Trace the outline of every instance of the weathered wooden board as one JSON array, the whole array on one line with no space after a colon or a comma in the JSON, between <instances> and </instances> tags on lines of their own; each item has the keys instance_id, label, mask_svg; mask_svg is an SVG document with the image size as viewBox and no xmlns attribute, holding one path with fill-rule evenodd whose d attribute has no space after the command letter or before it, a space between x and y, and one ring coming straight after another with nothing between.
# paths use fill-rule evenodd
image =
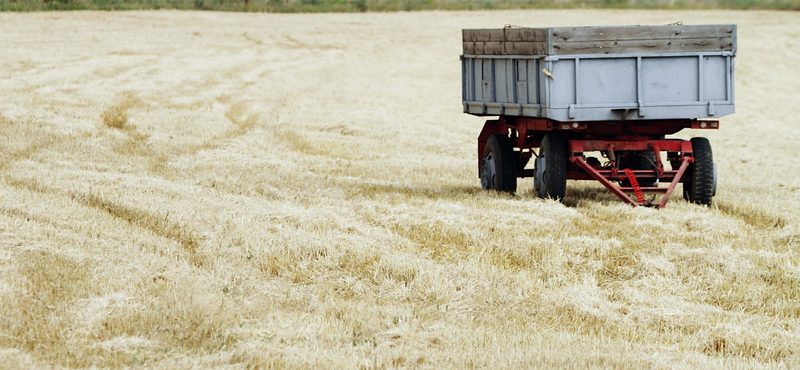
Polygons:
<instances>
[{"instance_id":1,"label":"weathered wooden board","mask_svg":"<svg viewBox=\"0 0 800 370\"><path fill-rule=\"evenodd\" d=\"M736 27L732 25L681 25L679 26L631 26L609 27L563 27L551 29L553 43L562 42L598 41L609 40L642 40L675 39L720 38L732 38Z\"/></svg>"},{"instance_id":2,"label":"weathered wooden board","mask_svg":"<svg viewBox=\"0 0 800 370\"><path fill-rule=\"evenodd\" d=\"M661 53L711 51L736 51L736 25L680 25L676 26L637 26L591 27L522 28L482 29L463 29L463 54L486 55L551 55Z\"/></svg>"},{"instance_id":3,"label":"weathered wooden board","mask_svg":"<svg viewBox=\"0 0 800 370\"><path fill-rule=\"evenodd\" d=\"M536 41L545 42L547 39L547 33L546 29L528 28L505 28L505 41L529 41L527 42Z\"/></svg>"},{"instance_id":4,"label":"weathered wooden board","mask_svg":"<svg viewBox=\"0 0 800 370\"><path fill-rule=\"evenodd\" d=\"M547 39L547 29L543 28L505 28L501 29L464 29L462 32L464 42L493 42L516 41L535 42L533 41L545 42Z\"/></svg>"},{"instance_id":5,"label":"weathered wooden board","mask_svg":"<svg viewBox=\"0 0 800 370\"><path fill-rule=\"evenodd\" d=\"M545 43L541 42L525 42L520 41L516 42L464 42L463 54L484 55L545 55L547 52Z\"/></svg>"},{"instance_id":6,"label":"weathered wooden board","mask_svg":"<svg viewBox=\"0 0 800 370\"><path fill-rule=\"evenodd\" d=\"M553 42L553 55L592 54L625 54L644 53L667 52L687 52L710 51L732 51L732 41L728 38L693 38L689 39L661 39L606 41Z\"/></svg>"},{"instance_id":7,"label":"weathered wooden board","mask_svg":"<svg viewBox=\"0 0 800 370\"><path fill-rule=\"evenodd\" d=\"M463 41L480 42L491 42L493 41L498 42L505 41L504 36L504 29L466 29L462 30Z\"/></svg>"}]
</instances>

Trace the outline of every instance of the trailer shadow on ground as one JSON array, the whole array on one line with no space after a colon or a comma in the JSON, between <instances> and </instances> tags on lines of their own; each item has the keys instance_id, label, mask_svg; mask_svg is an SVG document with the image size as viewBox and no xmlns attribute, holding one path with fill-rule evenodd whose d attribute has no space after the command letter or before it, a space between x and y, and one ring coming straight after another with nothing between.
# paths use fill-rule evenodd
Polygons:
<instances>
[{"instance_id":1,"label":"trailer shadow on ground","mask_svg":"<svg viewBox=\"0 0 800 370\"><path fill-rule=\"evenodd\" d=\"M571 208L580 208L586 203L600 203L607 204L613 202L621 202L621 200L605 188L599 185L591 183L577 183L573 182L567 186L567 190L565 198L563 202L564 205Z\"/></svg>"},{"instance_id":2,"label":"trailer shadow on ground","mask_svg":"<svg viewBox=\"0 0 800 370\"><path fill-rule=\"evenodd\" d=\"M410 183L358 183L356 184L350 184L347 188L347 195L353 197L379 198L384 197L400 196L405 199L417 198L418 199L437 199L455 201L462 200L480 193L483 190L478 186L449 185L439 186L427 186Z\"/></svg>"}]
</instances>

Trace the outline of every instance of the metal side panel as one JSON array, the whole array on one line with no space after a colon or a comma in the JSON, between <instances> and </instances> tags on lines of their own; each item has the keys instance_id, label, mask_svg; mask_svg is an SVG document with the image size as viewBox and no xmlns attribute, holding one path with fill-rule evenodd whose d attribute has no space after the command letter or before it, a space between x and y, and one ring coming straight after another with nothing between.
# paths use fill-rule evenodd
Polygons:
<instances>
[{"instance_id":1,"label":"metal side panel","mask_svg":"<svg viewBox=\"0 0 800 370\"><path fill-rule=\"evenodd\" d=\"M699 58L695 56L682 56L680 57L650 57L641 59L641 72L643 91L643 99L645 103L658 102L699 102Z\"/></svg>"},{"instance_id":2,"label":"metal side panel","mask_svg":"<svg viewBox=\"0 0 800 370\"><path fill-rule=\"evenodd\" d=\"M701 100L708 101L727 101L729 96L727 79L719 78L721 76L725 76L728 68L728 58L720 56L702 56L702 94Z\"/></svg>"},{"instance_id":3,"label":"metal side panel","mask_svg":"<svg viewBox=\"0 0 800 370\"><path fill-rule=\"evenodd\" d=\"M734 113L735 109L733 104L714 104L714 115L709 115L709 105L684 105L646 106L646 116L640 117L635 107L631 106L629 110L621 109L611 110L607 108L601 108L583 107L574 109L573 115L571 117L569 108L551 108L547 110L547 118L559 121L596 121L623 120L656 119L689 119L698 118L721 117Z\"/></svg>"},{"instance_id":4,"label":"metal side panel","mask_svg":"<svg viewBox=\"0 0 800 370\"><path fill-rule=\"evenodd\" d=\"M603 104L608 105L631 104L637 104L637 58L615 58L613 59L580 59L580 88L577 92L580 104Z\"/></svg>"},{"instance_id":5,"label":"metal side panel","mask_svg":"<svg viewBox=\"0 0 800 370\"><path fill-rule=\"evenodd\" d=\"M517 97L517 102L521 104L527 104L531 103L530 97L529 80L529 76L528 61L523 59L513 61L514 66L516 75L515 93Z\"/></svg>"},{"instance_id":6,"label":"metal side panel","mask_svg":"<svg viewBox=\"0 0 800 370\"><path fill-rule=\"evenodd\" d=\"M468 93L468 87L470 83L469 80L469 76L471 72L468 67L469 61L463 57L461 58L462 76L462 94L463 112L468 113L469 111L466 102L472 100Z\"/></svg>"},{"instance_id":7,"label":"metal side panel","mask_svg":"<svg viewBox=\"0 0 800 370\"><path fill-rule=\"evenodd\" d=\"M579 121L657 119L687 119L725 116L734 112L734 56L729 52L705 53L692 53L619 55L579 55L540 57L518 56L476 56L464 57L464 110L470 114L545 117L561 121Z\"/></svg>"},{"instance_id":8,"label":"metal side panel","mask_svg":"<svg viewBox=\"0 0 800 370\"><path fill-rule=\"evenodd\" d=\"M491 115L535 116L540 112L539 102L540 100L538 68L539 63L537 59L528 57L524 58L477 56L463 55L462 60L462 87L463 91L462 95L464 112L480 116Z\"/></svg>"},{"instance_id":9,"label":"metal side panel","mask_svg":"<svg viewBox=\"0 0 800 370\"><path fill-rule=\"evenodd\" d=\"M492 81L493 93L495 97L494 102L501 103L508 103L514 101L514 96L513 89L509 89L509 85L513 86L515 83L511 66L513 64L513 60L509 59L494 59L493 68L493 77Z\"/></svg>"},{"instance_id":10,"label":"metal side panel","mask_svg":"<svg viewBox=\"0 0 800 370\"><path fill-rule=\"evenodd\" d=\"M550 80L550 99L547 104L549 108L572 105L576 104L576 63L575 59L562 59L552 63L552 69L548 68L549 72L552 77L547 76Z\"/></svg>"},{"instance_id":11,"label":"metal side panel","mask_svg":"<svg viewBox=\"0 0 800 370\"><path fill-rule=\"evenodd\" d=\"M476 100L487 102L494 102L495 98L493 93L494 89L493 83L494 83L493 67L494 59L484 59L479 61L481 65L480 70L480 75L481 87L476 90L480 93L475 97L479 98Z\"/></svg>"}]
</instances>

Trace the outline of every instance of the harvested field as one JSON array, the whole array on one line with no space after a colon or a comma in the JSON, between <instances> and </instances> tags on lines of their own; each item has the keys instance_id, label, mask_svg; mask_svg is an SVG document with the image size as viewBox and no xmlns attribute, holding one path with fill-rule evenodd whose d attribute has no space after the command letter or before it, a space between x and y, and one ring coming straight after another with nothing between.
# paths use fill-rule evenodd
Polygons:
<instances>
[{"instance_id":1,"label":"harvested field","mask_svg":"<svg viewBox=\"0 0 800 370\"><path fill-rule=\"evenodd\" d=\"M556 11L447 12L360 14L257 14L161 11L0 14L0 367L267 368L788 368L800 366L800 226L799 104L800 16L797 12L560 10ZM714 206L706 209L675 198L665 210L631 209L596 184L569 182L566 205L534 198L531 181L521 179L517 196L481 192L476 172L476 140L483 120L461 114L460 75L461 28L673 23L679 19L686 24L738 23L737 114L723 118L720 131L700 131L710 139L721 176Z\"/></svg>"}]
</instances>

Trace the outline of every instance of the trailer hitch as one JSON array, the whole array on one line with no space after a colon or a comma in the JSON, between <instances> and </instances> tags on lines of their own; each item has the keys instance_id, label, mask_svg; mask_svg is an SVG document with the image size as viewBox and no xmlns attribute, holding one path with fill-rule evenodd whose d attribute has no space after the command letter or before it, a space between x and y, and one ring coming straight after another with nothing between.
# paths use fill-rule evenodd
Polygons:
<instances>
[{"instance_id":1,"label":"trailer hitch","mask_svg":"<svg viewBox=\"0 0 800 370\"><path fill-rule=\"evenodd\" d=\"M632 186L626 187L618 186L611 182L611 179L619 179L613 174L614 170L599 170L594 168L588 163L583 155L579 153L571 155L571 161L586 172L590 176L601 183L610 191L623 201L633 206L637 206L654 207L659 209L665 207L676 186L681 180L685 172L689 165L693 160L691 154L684 154L680 166L677 171L664 171L664 176L671 176L671 180L668 187L640 187L636 179L634 171L627 168L623 170ZM654 194L663 193L663 195L658 203L654 203L644 198L644 193L652 193ZM625 191L634 192L635 199L628 195ZM658 171L650 170L654 172Z\"/></svg>"}]
</instances>

